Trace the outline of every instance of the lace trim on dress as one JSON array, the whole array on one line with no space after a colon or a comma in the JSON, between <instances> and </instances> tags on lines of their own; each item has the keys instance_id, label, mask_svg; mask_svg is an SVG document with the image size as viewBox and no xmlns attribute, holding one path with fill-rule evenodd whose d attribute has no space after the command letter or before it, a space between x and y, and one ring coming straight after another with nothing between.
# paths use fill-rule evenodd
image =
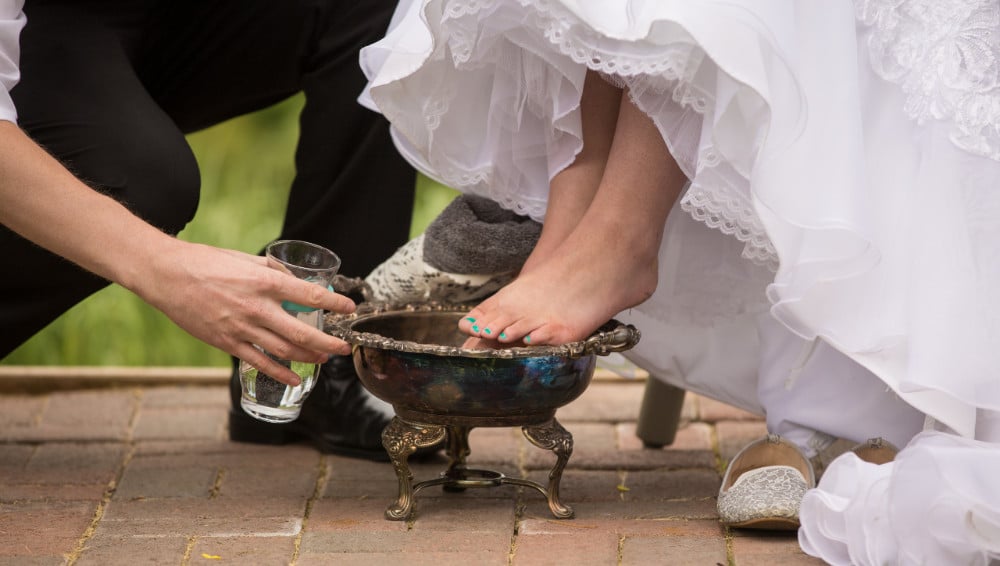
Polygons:
<instances>
[{"instance_id":1,"label":"lace trim on dress","mask_svg":"<svg viewBox=\"0 0 1000 566\"><path fill-rule=\"evenodd\" d=\"M693 45L679 43L661 46L657 49L650 49L640 53L627 53L617 52L610 56L596 46L607 40L594 29L579 24L578 19L565 8L547 0L518 0L521 4L534 10L532 22L559 51L574 61L604 75L628 77L639 75L657 76L671 80L690 81L700 62L700 58L692 57Z\"/></svg>"},{"instance_id":2,"label":"lace trim on dress","mask_svg":"<svg viewBox=\"0 0 1000 566\"><path fill-rule=\"evenodd\" d=\"M601 36L590 27L575 25L575 17L562 7L544 0L531 3L537 11L534 23L559 50L579 64L583 64L615 83L627 86L633 101L642 106L640 99L648 90L660 94L669 91L674 103L703 115L713 110L714 102L712 96L693 85L693 78L704 59L699 49L690 44L674 43L641 55L614 53L612 57L591 46L599 43ZM728 184L694 182L681 202L682 209L697 220L745 243L743 257L776 271L778 265L776 252L744 192ZM699 151L695 163L681 163L682 168L693 178L698 179L706 170L718 167L724 161L716 151L709 148ZM684 156L675 155L681 162ZM520 0L526 6L528 0Z\"/></svg>"},{"instance_id":3,"label":"lace trim on dress","mask_svg":"<svg viewBox=\"0 0 1000 566\"><path fill-rule=\"evenodd\" d=\"M520 215L532 218L544 218L547 202L543 201L536 201L522 198L516 199L511 196L483 195L495 200L504 208L512 211Z\"/></svg>"},{"instance_id":4,"label":"lace trim on dress","mask_svg":"<svg viewBox=\"0 0 1000 566\"><path fill-rule=\"evenodd\" d=\"M882 78L900 86L906 96L904 112L920 125L929 120L941 120L951 124L950 139L956 146L965 151L1000 161L1000 3L996 0L855 0L856 18L867 27L866 37L872 69Z\"/></svg>"},{"instance_id":5,"label":"lace trim on dress","mask_svg":"<svg viewBox=\"0 0 1000 566\"><path fill-rule=\"evenodd\" d=\"M459 18L476 13L494 5L495 0L465 0L460 2L451 2L446 5L444 11L445 18Z\"/></svg>"},{"instance_id":6,"label":"lace trim on dress","mask_svg":"<svg viewBox=\"0 0 1000 566\"><path fill-rule=\"evenodd\" d=\"M740 196L734 191L724 193L720 191L708 189L701 183L695 183L689 188L681 203L682 210L691 215L694 219L737 239L746 244L742 256L773 271L778 269L777 253L773 245L767 237L747 199Z\"/></svg>"},{"instance_id":7,"label":"lace trim on dress","mask_svg":"<svg viewBox=\"0 0 1000 566\"><path fill-rule=\"evenodd\" d=\"M643 101L666 96L682 111L692 111L703 117L713 111L715 102L712 95L695 85L694 76L705 60L704 53L693 43L679 41L649 49L609 53L600 47L608 41L596 31L581 23L576 16L560 4L546 0L515 0L529 10L528 23L538 30L551 45L574 62L592 69L617 86L628 88L633 101L655 118L656 112ZM744 257L773 270L777 268L777 255L742 188L727 178L740 175L709 147L698 151L696 155L686 155L682 148L672 148L680 166L689 177L696 180L681 203L682 209L699 221L745 243ZM473 60L494 59L487 53L496 46L482 40L481 33L456 20L472 21L488 17L488 12L499 8L495 0L451 0L443 10L450 21L448 44L455 67L469 67L476 64ZM438 171L445 180L454 180L467 187L470 181L489 183L489 174L483 171L473 180L455 170ZM505 207L540 218L535 208L509 198L498 198ZM661 131L673 129L670 125L659 124ZM719 167L726 171L708 171ZM486 195L497 199L499 195Z\"/></svg>"}]
</instances>

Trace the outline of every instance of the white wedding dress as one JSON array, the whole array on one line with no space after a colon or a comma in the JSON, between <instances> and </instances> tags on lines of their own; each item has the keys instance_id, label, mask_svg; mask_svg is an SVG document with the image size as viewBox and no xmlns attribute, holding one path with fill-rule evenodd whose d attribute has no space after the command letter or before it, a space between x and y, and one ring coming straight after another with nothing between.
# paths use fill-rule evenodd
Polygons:
<instances>
[{"instance_id":1,"label":"white wedding dress","mask_svg":"<svg viewBox=\"0 0 1000 566\"><path fill-rule=\"evenodd\" d=\"M424 173L456 189L489 197L511 209L544 220L548 183L582 148L579 101L588 68L627 88L634 103L652 118L690 182L667 222L659 263L659 287L651 300L618 316L641 329L643 340L628 356L659 378L767 416L770 428L858 439L881 435L906 446L897 462L872 471L844 456L802 503L802 548L834 563L985 563L1000 556L1000 472L1000 427L993 418L1000 409L1000 56L1000 0L540 0L402 0L386 38L362 51L361 63L370 81L360 101L389 118L399 150Z\"/></svg>"}]
</instances>

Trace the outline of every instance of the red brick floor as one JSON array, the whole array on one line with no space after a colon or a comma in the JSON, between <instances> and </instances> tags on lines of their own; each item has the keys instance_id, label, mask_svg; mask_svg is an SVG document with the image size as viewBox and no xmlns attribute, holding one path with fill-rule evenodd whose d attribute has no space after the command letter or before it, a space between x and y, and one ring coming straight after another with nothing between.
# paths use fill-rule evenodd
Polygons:
<instances>
[{"instance_id":1,"label":"red brick floor","mask_svg":"<svg viewBox=\"0 0 1000 566\"><path fill-rule=\"evenodd\" d=\"M727 531L718 524L715 505L722 464L740 447L763 432L763 423L753 415L689 394L675 443L663 449L646 449L634 434L643 388L642 380L596 380L581 398L558 412L557 418L574 436L574 451L560 485L562 502L575 508L575 519L556 520L539 491L509 485L450 494L431 487L415 495L415 513L409 521L387 521L382 515L399 491L392 465L321 454L305 444L277 447L230 443L227 438L228 392L223 385L140 386L0 395L0 564L56 565L211 564L534 565L538 564L605 565L690 564L695 565L816 564L800 551L794 535ZM471 431L469 465L545 483L554 455L530 445L517 428L482 428ZM411 466L416 481L434 477L447 466L444 457Z\"/></svg>"}]
</instances>

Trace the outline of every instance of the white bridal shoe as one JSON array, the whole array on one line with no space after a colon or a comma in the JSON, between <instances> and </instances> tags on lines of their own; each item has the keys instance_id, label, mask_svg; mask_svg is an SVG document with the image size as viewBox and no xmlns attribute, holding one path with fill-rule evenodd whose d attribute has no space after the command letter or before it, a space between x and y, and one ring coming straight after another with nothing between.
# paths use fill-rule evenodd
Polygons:
<instances>
[{"instance_id":1,"label":"white bridal shoe","mask_svg":"<svg viewBox=\"0 0 1000 566\"><path fill-rule=\"evenodd\" d=\"M817 484L812 465L796 445L774 434L769 435L746 446L729 463L723 479L718 498L718 513L722 524L731 527L776 530L796 530L799 526L799 506L806 491Z\"/></svg>"}]
</instances>

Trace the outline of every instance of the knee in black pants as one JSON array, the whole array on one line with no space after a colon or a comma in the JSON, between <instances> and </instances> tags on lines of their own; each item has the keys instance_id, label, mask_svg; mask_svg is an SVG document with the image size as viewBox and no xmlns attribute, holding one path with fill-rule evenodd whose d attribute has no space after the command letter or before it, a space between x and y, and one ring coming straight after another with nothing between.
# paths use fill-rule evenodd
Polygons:
<instances>
[{"instance_id":1,"label":"knee in black pants","mask_svg":"<svg viewBox=\"0 0 1000 566\"><path fill-rule=\"evenodd\" d=\"M200 189L200 176L197 163L183 136L175 131L175 135L129 132L130 127L111 127L109 133L98 136L94 146L62 160L73 173L93 188L120 201L135 214L167 233L178 234L193 217L198 205Z\"/></svg>"},{"instance_id":2,"label":"knee in black pants","mask_svg":"<svg viewBox=\"0 0 1000 566\"><path fill-rule=\"evenodd\" d=\"M199 193L199 175L196 161L181 135L172 142L129 144L119 138L117 144L99 143L61 159L74 173L97 190L104 192L123 202L139 216L172 235L178 233L194 215ZM0 229L0 243L12 264L21 267L5 274L0 286L0 359L5 356L65 311L106 285L106 281L35 245L6 229Z\"/></svg>"},{"instance_id":3,"label":"knee in black pants","mask_svg":"<svg viewBox=\"0 0 1000 566\"><path fill-rule=\"evenodd\" d=\"M134 48L127 39L129 35L112 24L115 20L94 6L55 2L38 2L25 7L30 21L21 36L21 80L11 92L23 130L88 185L119 200L138 215L167 232L176 233L193 217L197 204L200 181L196 162L179 127L156 102L137 77L133 68Z\"/></svg>"}]
</instances>

